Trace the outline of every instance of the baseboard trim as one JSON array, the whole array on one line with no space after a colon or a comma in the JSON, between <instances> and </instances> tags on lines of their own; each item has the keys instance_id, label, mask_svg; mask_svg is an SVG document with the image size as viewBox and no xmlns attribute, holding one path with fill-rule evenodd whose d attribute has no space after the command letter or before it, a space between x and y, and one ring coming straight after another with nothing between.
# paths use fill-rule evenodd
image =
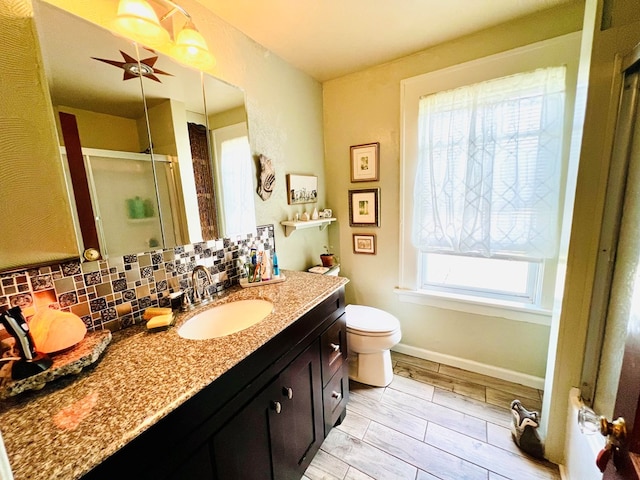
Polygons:
<instances>
[{"instance_id":1,"label":"baseboard trim","mask_svg":"<svg viewBox=\"0 0 640 480\"><path fill-rule=\"evenodd\" d=\"M544 385L544 378L534 376L470 360L454 356L431 351L421 348L399 343L391 350L427 360L445 364L454 367L489 376L516 383L538 389L543 391Z\"/></svg>"}]
</instances>

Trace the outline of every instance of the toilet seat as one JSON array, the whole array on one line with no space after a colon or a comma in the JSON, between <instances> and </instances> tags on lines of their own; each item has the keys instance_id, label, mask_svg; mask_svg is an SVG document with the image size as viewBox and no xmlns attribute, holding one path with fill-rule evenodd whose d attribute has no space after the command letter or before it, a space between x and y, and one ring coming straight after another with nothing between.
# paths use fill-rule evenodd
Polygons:
<instances>
[{"instance_id":1,"label":"toilet seat","mask_svg":"<svg viewBox=\"0 0 640 480\"><path fill-rule=\"evenodd\" d=\"M400 328L391 331L379 332L373 332L365 330L360 330L347 327L348 333L355 335L369 337L384 337L393 335L400 330Z\"/></svg>"},{"instance_id":2,"label":"toilet seat","mask_svg":"<svg viewBox=\"0 0 640 480\"><path fill-rule=\"evenodd\" d=\"M397 318L387 312L371 307L359 305L347 305L345 308L346 315L347 331L356 335L369 336L386 336L394 333L400 330L400 324Z\"/></svg>"}]
</instances>

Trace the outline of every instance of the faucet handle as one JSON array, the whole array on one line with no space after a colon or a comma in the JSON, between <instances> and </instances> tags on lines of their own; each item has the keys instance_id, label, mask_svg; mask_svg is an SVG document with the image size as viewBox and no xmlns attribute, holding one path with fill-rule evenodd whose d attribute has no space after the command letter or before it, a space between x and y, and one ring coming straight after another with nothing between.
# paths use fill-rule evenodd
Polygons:
<instances>
[{"instance_id":1,"label":"faucet handle","mask_svg":"<svg viewBox=\"0 0 640 480\"><path fill-rule=\"evenodd\" d=\"M186 311L190 310L194 308L191 298L191 288L186 288L184 292L182 299L182 311Z\"/></svg>"},{"instance_id":2,"label":"faucet handle","mask_svg":"<svg viewBox=\"0 0 640 480\"><path fill-rule=\"evenodd\" d=\"M203 303L205 303L211 301L212 297L210 290L211 285L209 284L208 284L203 287L203 292L202 299Z\"/></svg>"}]
</instances>

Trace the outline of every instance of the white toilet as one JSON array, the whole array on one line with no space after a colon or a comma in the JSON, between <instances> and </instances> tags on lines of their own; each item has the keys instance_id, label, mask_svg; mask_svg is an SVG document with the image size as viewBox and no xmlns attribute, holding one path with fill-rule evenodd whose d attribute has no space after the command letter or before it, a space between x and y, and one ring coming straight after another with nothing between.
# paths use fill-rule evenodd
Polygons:
<instances>
[{"instance_id":1,"label":"white toilet","mask_svg":"<svg viewBox=\"0 0 640 480\"><path fill-rule=\"evenodd\" d=\"M352 380L365 384L375 386L387 386L393 380L393 373L390 353L390 349L400 341L401 337L400 323L396 317L386 312L376 308L358 305L347 305L345 310L347 329L347 339L349 354L349 376Z\"/></svg>"}]
</instances>

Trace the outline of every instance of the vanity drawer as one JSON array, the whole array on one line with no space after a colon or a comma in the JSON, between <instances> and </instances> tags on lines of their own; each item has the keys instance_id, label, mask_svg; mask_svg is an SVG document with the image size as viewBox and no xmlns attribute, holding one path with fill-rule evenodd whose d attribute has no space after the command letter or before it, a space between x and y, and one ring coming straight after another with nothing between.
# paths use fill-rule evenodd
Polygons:
<instances>
[{"instance_id":1,"label":"vanity drawer","mask_svg":"<svg viewBox=\"0 0 640 480\"><path fill-rule=\"evenodd\" d=\"M321 340L322 374L323 382L323 386L326 386L329 381L346 361L348 353L347 349L346 328L346 320L345 315L341 315L322 335Z\"/></svg>"},{"instance_id":2,"label":"vanity drawer","mask_svg":"<svg viewBox=\"0 0 640 480\"><path fill-rule=\"evenodd\" d=\"M349 395L348 362L342 362L341 367L331 379L323 390L324 427L325 433L325 437L336 424L341 422L346 412L346 406Z\"/></svg>"}]
</instances>

